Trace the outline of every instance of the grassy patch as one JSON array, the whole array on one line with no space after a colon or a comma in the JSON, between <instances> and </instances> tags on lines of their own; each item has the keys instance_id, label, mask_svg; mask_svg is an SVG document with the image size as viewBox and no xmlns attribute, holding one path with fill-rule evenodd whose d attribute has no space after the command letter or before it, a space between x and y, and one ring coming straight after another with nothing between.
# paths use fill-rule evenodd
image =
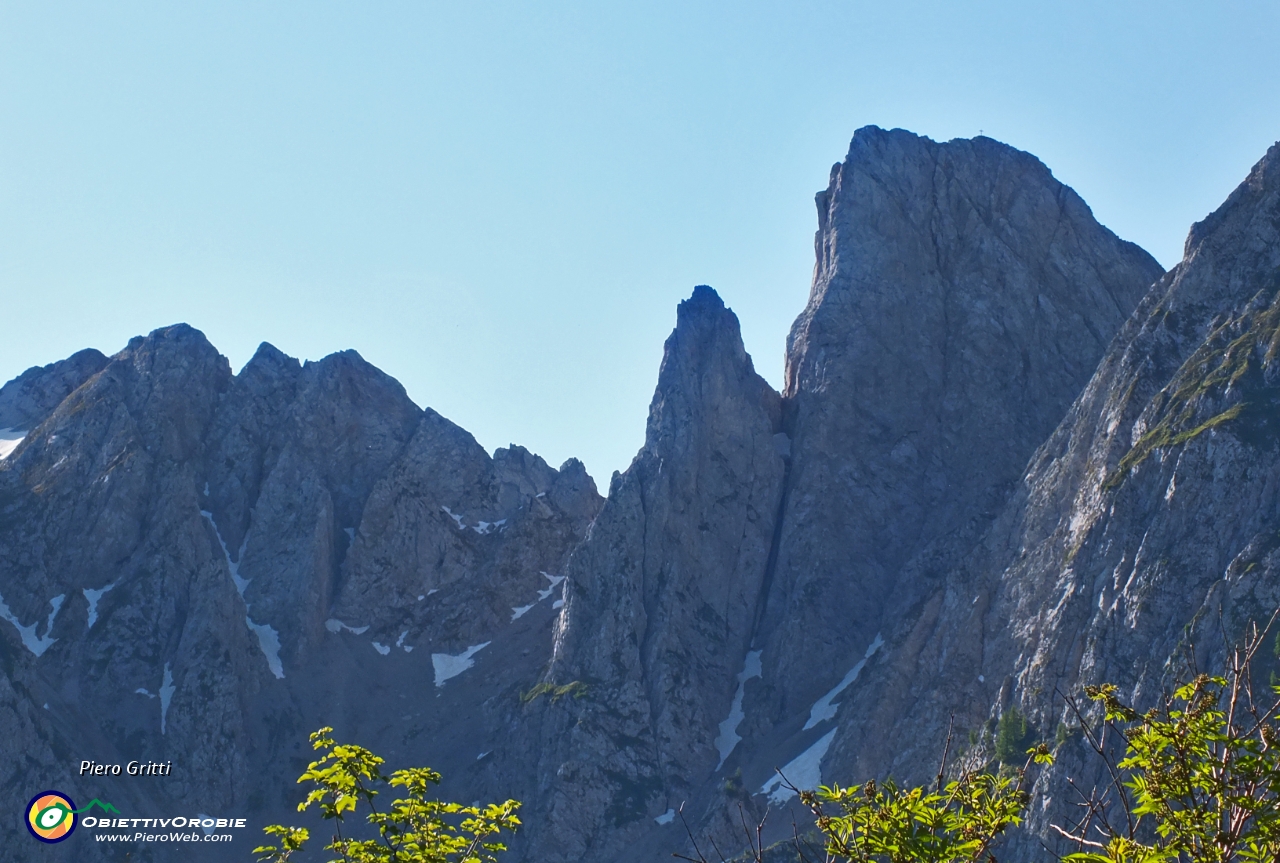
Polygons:
<instances>
[{"instance_id":1,"label":"grassy patch","mask_svg":"<svg viewBox=\"0 0 1280 863\"><path fill-rule=\"evenodd\" d=\"M1246 312L1219 325L1181 366L1167 385L1153 400L1155 418L1149 429L1129 450L1104 482L1103 489L1115 489L1123 483L1125 476L1157 450L1187 443L1205 432L1238 419L1247 419L1256 414L1255 424L1268 425L1268 407L1276 398L1275 389L1263 381L1262 366L1270 364L1280 352L1280 294L1269 306L1261 311ZM1211 401L1225 396L1228 390L1234 391L1240 401L1202 420Z\"/></svg>"},{"instance_id":2,"label":"grassy patch","mask_svg":"<svg viewBox=\"0 0 1280 863\"><path fill-rule=\"evenodd\" d=\"M525 704L531 703L542 695L549 695L553 704L564 696L570 696L575 699L579 699L585 696L590 688L586 684L576 680L567 684L559 686L551 682L542 682L520 695L521 702Z\"/></svg>"}]
</instances>

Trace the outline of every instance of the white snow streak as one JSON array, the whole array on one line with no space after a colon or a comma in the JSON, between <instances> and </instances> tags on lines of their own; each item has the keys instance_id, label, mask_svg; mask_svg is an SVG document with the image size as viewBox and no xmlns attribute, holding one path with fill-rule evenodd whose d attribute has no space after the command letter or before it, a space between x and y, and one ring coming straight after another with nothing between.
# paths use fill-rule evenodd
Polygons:
<instances>
[{"instance_id":1,"label":"white snow streak","mask_svg":"<svg viewBox=\"0 0 1280 863\"><path fill-rule=\"evenodd\" d=\"M539 572L550 581L548 588L538 591L538 597L534 602L522 607L512 607L512 621L516 620L535 607L537 603L550 597L556 588L565 580L565 576L556 576L543 572ZM553 609L557 609L563 606L563 598L553 602Z\"/></svg>"},{"instance_id":2,"label":"white snow streak","mask_svg":"<svg viewBox=\"0 0 1280 863\"><path fill-rule=\"evenodd\" d=\"M18 631L23 643L35 656L40 657L57 639L49 636L56 617L65 599L65 594L61 594L52 598L50 602L52 609L47 619L44 636L37 636L38 621L29 625L24 626L14 615L0 594L0 620L5 620L11 623Z\"/></svg>"},{"instance_id":3,"label":"white snow streak","mask_svg":"<svg viewBox=\"0 0 1280 863\"><path fill-rule=\"evenodd\" d=\"M259 645L268 663L269 668L277 679L283 679L284 673L279 654L281 648L278 631L267 624L257 624L246 614L246 625L257 637ZM246 607L246 612L251 608L245 597L245 592L251 580L242 578L239 573L239 567L247 546L248 536L247 530L237 554L235 563L233 560L210 511L201 510L201 515L205 517L214 528L215 534L222 549L232 578L238 593Z\"/></svg>"},{"instance_id":4,"label":"white snow streak","mask_svg":"<svg viewBox=\"0 0 1280 863\"><path fill-rule=\"evenodd\" d=\"M463 521L462 516L454 514L447 506L442 506L441 509L455 521L460 530L465 530L466 526Z\"/></svg>"},{"instance_id":5,"label":"white snow streak","mask_svg":"<svg viewBox=\"0 0 1280 863\"><path fill-rule=\"evenodd\" d=\"M836 697L856 680L859 674L869 660L884 643L881 634L877 635L866 651L863 658L853 667L837 685L813 705L809 719L804 726L804 730L811 729L821 722L832 719L837 715L838 703L832 703Z\"/></svg>"},{"instance_id":6,"label":"white snow streak","mask_svg":"<svg viewBox=\"0 0 1280 863\"><path fill-rule=\"evenodd\" d=\"M654 819L655 823L662 825L670 824L674 819L676 814L674 808L669 808L666 812Z\"/></svg>"},{"instance_id":7,"label":"white snow streak","mask_svg":"<svg viewBox=\"0 0 1280 863\"><path fill-rule=\"evenodd\" d=\"M246 549L248 536L247 532L237 553L236 559L233 563L229 550L218 529L211 512L201 510L201 515L205 517L213 527L218 541L223 551L232 578L240 597L244 599L246 589L251 580L242 578L239 574L239 567Z\"/></svg>"},{"instance_id":8,"label":"white snow streak","mask_svg":"<svg viewBox=\"0 0 1280 863\"><path fill-rule=\"evenodd\" d=\"M25 437L27 433L25 430L8 428L4 429L0 429L0 460L6 459L17 447Z\"/></svg>"},{"instance_id":9,"label":"white snow streak","mask_svg":"<svg viewBox=\"0 0 1280 863\"><path fill-rule=\"evenodd\" d=\"M565 580L565 576L554 576L544 572L539 573L550 580L550 584L548 588L538 592L540 601L549 597L555 588Z\"/></svg>"},{"instance_id":10,"label":"white snow streak","mask_svg":"<svg viewBox=\"0 0 1280 863\"><path fill-rule=\"evenodd\" d=\"M822 784L821 771L821 763L837 731L833 729L781 769L781 775L776 775L764 784L758 793L767 794L771 803L780 804L796 795L791 789L782 785L783 774L789 783L802 790L814 790Z\"/></svg>"},{"instance_id":11,"label":"white snow streak","mask_svg":"<svg viewBox=\"0 0 1280 863\"><path fill-rule=\"evenodd\" d=\"M716 741L716 746L720 754L720 760L717 766L718 771L742 738L735 731L744 718L743 703L746 681L762 676L761 650L749 651L745 657L743 669L737 676L738 684L728 717L719 726L720 732Z\"/></svg>"},{"instance_id":12,"label":"white snow streak","mask_svg":"<svg viewBox=\"0 0 1280 863\"><path fill-rule=\"evenodd\" d=\"M246 624L257 636L260 647L267 659L270 670L276 678L282 679L284 674L279 654L280 648L279 634L275 629L266 624L256 624L246 615Z\"/></svg>"},{"instance_id":13,"label":"white snow streak","mask_svg":"<svg viewBox=\"0 0 1280 863\"><path fill-rule=\"evenodd\" d=\"M330 633L339 633L344 629L356 635L362 634L369 629L368 625L360 627L352 627L337 619L326 619L325 626Z\"/></svg>"},{"instance_id":14,"label":"white snow streak","mask_svg":"<svg viewBox=\"0 0 1280 863\"><path fill-rule=\"evenodd\" d=\"M453 655L434 653L432 659L435 675L435 687L442 687L446 681L460 674L474 665L473 655L492 642L485 642L478 645L471 646L461 654Z\"/></svg>"},{"instance_id":15,"label":"white snow streak","mask_svg":"<svg viewBox=\"0 0 1280 863\"><path fill-rule=\"evenodd\" d=\"M98 603L102 596L116 586L114 582L108 584L102 588L97 590L86 588L82 591L88 603L88 616L87 629L92 628L98 617L97 608Z\"/></svg>"},{"instance_id":16,"label":"white snow streak","mask_svg":"<svg viewBox=\"0 0 1280 863\"><path fill-rule=\"evenodd\" d=\"M371 643L373 647L379 654L386 656L390 653L390 646L384 645L377 641Z\"/></svg>"},{"instance_id":17,"label":"white snow streak","mask_svg":"<svg viewBox=\"0 0 1280 863\"><path fill-rule=\"evenodd\" d=\"M161 726L162 736L166 731L166 725L167 713L174 693L176 688L173 684L172 676L169 663L165 663L162 685L159 690L159 695L161 706Z\"/></svg>"}]
</instances>

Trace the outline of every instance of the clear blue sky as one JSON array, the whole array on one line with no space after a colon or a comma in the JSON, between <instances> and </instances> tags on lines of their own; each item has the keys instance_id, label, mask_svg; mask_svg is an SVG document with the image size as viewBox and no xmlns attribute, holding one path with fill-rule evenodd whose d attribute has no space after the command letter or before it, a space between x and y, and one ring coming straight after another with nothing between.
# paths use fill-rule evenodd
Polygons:
<instances>
[{"instance_id":1,"label":"clear blue sky","mask_svg":"<svg viewBox=\"0 0 1280 863\"><path fill-rule=\"evenodd\" d=\"M812 268L813 198L860 125L900 126L939 139L986 134L1033 152L1088 201L1101 221L1172 266L1190 224L1214 208L1280 134L1280 2L894 2L672 3L118 2L0 2L0 381L88 346L115 353L133 335L181 320L196 326L239 368L263 339L302 359L350 347L404 383L411 396L468 428L489 449L517 441L557 464L581 456L602 488L642 444L645 415L675 306L697 283L711 283L737 312L758 369L777 386L781 379L785 332L806 299Z\"/></svg>"}]
</instances>

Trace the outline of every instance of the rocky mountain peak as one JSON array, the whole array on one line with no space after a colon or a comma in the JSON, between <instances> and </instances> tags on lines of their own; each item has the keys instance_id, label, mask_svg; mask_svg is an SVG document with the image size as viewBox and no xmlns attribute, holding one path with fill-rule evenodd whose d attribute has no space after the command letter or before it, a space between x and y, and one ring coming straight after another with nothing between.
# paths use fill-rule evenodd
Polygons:
<instances>
[{"instance_id":1,"label":"rocky mountain peak","mask_svg":"<svg viewBox=\"0 0 1280 863\"><path fill-rule=\"evenodd\" d=\"M1274 199L1280 186L1280 143L1276 143L1255 165L1246 178L1218 208L1204 219L1192 225L1184 246L1184 259L1192 258L1195 249L1235 213L1254 215L1269 208L1267 199Z\"/></svg>"},{"instance_id":2,"label":"rocky mountain peak","mask_svg":"<svg viewBox=\"0 0 1280 863\"><path fill-rule=\"evenodd\" d=\"M650 410L645 449L655 453L665 447L686 445L685 434L704 429L726 427L727 417L712 418L702 416L704 412L737 411L743 399L776 414L779 410L778 396L756 372L743 344L738 319L710 286L701 285L695 288L690 298L678 304L676 326L664 345L664 353ZM663 437L673 437L672 441L662 442Z\"/></svg>"},{"instance_id":3,"label":"rocky mountain peak","mask_svg":"<svg viewBox=\"0 0 1280 863\"><path fill-rule=\"evenodd\" d=\"M107 364L107 358L97 350L87 349L76 353L66 359L41 367L33 367L0 388L0 429L27 431L35 428L71 393Z\"/></svg>"},{"instance_id":4,"label":"rocky mountain peak","mask_svg":"<svg viewBox=\"0 0 1280 863\"><path fill-rule=\"evenodd\" d=\"M301 370L301 364L296 358L290 357L268 342L262 342L249 361L241 370L237 377L243 384L255 380L267 381L283 378L295 378Z\"/></svg>"},{"instance_id":5,"label":"rocky mountain peak","mask_svg":"<svg viewBox=\"0 0 1280 863\"><path fill-rule=\"evenodd\" d=\"M29 373L0 391L0 414L37 428L0 465L0 735L15 754L11 790L34 783L143 810L244 811L258 823L295 817L296 799L280 795L280 777L296 776L306 732L324 723L380 752L392 765L429 764L444 771L446 798L526 800L512 859L557 863L665 858L693 834L740 846L740 822L793 803L775 768L803 787L891 774L908 782L932 779L951 712L966 759L987 759L997 718L1016 706L1044 740L1069 721L1051 693L1110 678L1140 699L1157 691L1188 631L1199 645L1220 645L1260 610L1280 605L1280 277L1280 150L1274 147L1223 207L1192 229L1185 260L1170 272L1096 222L1085 203L1034 157L988 138L943 142L870 126L857 132L818 200L817 262L808 302L789 335L784 395L756 374L733 311L704 284L679 305L658 373L642 448L601 499L581 462L570 458L558 470L516 443L489 454L465 428L410 400L399 384L350 350L305 364L264 343L237 376L199 332L180 324L137 339L110 360L89 352ZM83 783L63 762L81 748L97 759L175 758L186 779L163 787ZM1061 802L1064 776L1086 777L1068 727L1036 826ZM15 860L9 831L0 824L0 860Z\"/></svg>"},{"instance_id":6,"label":"rocky mountain peak","mask_svg":"<svg viewBox=\"0 0 1280 863\"><path fill-rule=\"evenodd\" d=\"M1089 684L1116 682L1125 700L1143 711L1186 670L1193 649L1197 668L1221 669L1226 645L1239 641L1249 621L1265 621L1280 603L1279 497L1275 455L1280 446L1276 360L1280 336L1280 191L1276 170L1280 147L1273 147L1224 204L1190 231L1184 259L1151 287L1115 338L1061 423L1035 452L1004 506L985 534L898 629L901 653L886 676L912 681L885 700L886 714L911 706L915 721L885 731L888 748L919 762L925 753L914 741L939 738L952 711L958 726L980 729L1010 709L1019 709L1042 738L1061 728L1056 766L1039 782L1044 797L1014 855L1053 840L1047 822L1065 823L1079 788L1104 779L1101 765L1070 731L1076 719L1062 699ZM1272 651L1261 652L1254 679L1280 671ZM878 734L869 719L851 733Z\"/></svg>"}]
</instances>

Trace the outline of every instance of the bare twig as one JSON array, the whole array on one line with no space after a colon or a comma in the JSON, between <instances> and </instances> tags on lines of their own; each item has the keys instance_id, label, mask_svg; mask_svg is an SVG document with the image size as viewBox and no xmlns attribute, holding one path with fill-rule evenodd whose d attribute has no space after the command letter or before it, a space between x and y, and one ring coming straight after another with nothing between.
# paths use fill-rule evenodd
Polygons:
<instances>
[{"instance_id":1,"label":"bare twig","mask_svg":"<svg viewBox=\"0 0 1280 863\"><path fill-rule=\"evenodd\" d=\"M947 735L942 757L937 777L937 790L940 794L942 790L947 759L950 746L953 738L954 712L950 716Z\"/></svg>"},{"instance_id":2,"label":"bare twig","mask_svg":"<svg viewBox=\"0 0 1280 863\"><path fill-rule=\"evenodd\" d=\"M697 858L692 858L673 852L672 856L694 863L707 863L705 856L702 853L683 814L684 802L682 802L677 812L685 829L690 841L694 848Z\"/></svg>"},{"instance_id":3,"label":"bare twig","mask_svg":"<svg viewBox=\"0 0 1280 863\"><path fill-rule=\"evenodd\" d=\"M1123 731L1104 718L1101 733L1096 732L1088 723L1074 699L1062 693L1055 686L1055 691L1061 696L1077 717L1087 741L1096 754L1100 756L1111 778L1111 784L1120 800L1123 807L1128 825L1127 837L1131 839L1136 835L1137 825L1117 767L1112 758L1107 754L1105 744L1105 734L1107 729L1114 729L1127 744L1129 738Z\"/></svg>"}]
</instances>

